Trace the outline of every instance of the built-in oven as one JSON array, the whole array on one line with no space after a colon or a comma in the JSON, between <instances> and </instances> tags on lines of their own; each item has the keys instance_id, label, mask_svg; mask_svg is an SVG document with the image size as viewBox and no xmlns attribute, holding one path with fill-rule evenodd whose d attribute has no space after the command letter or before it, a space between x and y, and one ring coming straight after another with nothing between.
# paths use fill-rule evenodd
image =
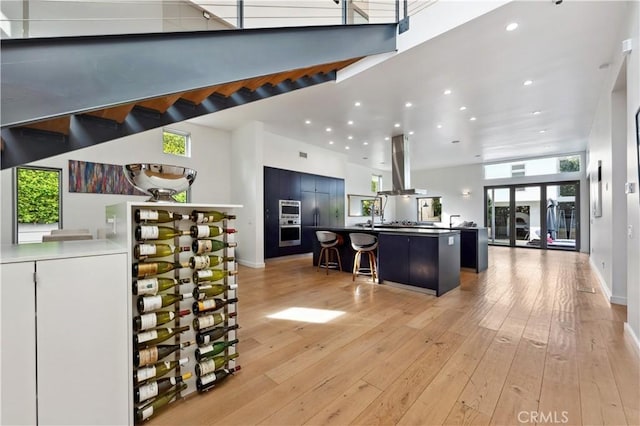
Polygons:
<instances>
[{"instance_id":1,"label":"built-in oven","mask_svg":"<svg viewBox=\"0 0 640 426\"><path fill-rule=\"evenodd\" d=\"M301 244L301 225L300 214L301 202L296 200L279 200L279 247L295 246Z\"/></svg>"}]
</instances>

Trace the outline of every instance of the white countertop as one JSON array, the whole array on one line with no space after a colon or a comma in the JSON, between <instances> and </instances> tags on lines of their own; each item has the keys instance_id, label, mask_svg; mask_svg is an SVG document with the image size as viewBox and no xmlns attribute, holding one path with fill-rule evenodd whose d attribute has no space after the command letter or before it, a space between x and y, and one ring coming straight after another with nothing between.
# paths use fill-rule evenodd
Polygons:
<instances>
[{"instance_id":1,"label":"white countertop","mask_svg":"<svg viewBox=\"0 0 640 426\"><path fill-rule=\"evenodd\" d=\"M15 244L0 245L0 263L12 263L77 257L96 256L123 253L127 253L127 248L119 245L112 241L108 240L81 240L77 241L65 241L15 245Z\"/></svg>"}]
</instances>

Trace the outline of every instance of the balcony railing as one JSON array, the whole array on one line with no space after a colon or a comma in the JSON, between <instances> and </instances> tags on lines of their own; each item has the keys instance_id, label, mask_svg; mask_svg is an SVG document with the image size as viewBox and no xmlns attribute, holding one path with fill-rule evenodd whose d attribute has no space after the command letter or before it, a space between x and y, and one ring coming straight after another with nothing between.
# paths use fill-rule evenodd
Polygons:
<instances>
[{"instance_id":1,"label":"balcony railing","mask_svg":"<svg viewBox=\"0 0 640 426\"><path fill-rule=\"evenodd\" d=\"M2 38L21 38L144 33L285 27L351 24L397 23L433 4L435 0L199 0L5 0L0 3L0 33Z\"/></svg>"}]
</instances>

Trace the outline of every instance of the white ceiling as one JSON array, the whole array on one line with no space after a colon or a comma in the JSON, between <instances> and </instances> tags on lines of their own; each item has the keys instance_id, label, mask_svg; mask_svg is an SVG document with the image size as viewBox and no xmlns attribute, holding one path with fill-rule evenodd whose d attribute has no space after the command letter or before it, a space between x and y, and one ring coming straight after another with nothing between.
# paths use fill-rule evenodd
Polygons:
<instances>
[{"instance_id":1,"label":"white ceiling","mask_svg":"<svg viewBox=\"0 0 640 426\"><path fill-rule=\"evenodd\" d=\"M560 6L548 1L518 1L510 3L339 83L331 82L190 120L197 124L230 130L250 121L262 121L270 132L347 154L350 162L390 171L390 142L384 138L411 131L411 166L415 170L536 156L584 151L603 81L610 70L605 67L622 51L617 39L625 9L624 2L565 0ZM507 32L504 27L513 21L520 24L515 31ZM529 87L522 84L528 78L534 82ZM443 93L445 88L453 91L449 96ZM353 106L355 101L363 103L360 107ZM412 102L411 108L404 107L406 102Z\"/></svg>"}]
</instances>

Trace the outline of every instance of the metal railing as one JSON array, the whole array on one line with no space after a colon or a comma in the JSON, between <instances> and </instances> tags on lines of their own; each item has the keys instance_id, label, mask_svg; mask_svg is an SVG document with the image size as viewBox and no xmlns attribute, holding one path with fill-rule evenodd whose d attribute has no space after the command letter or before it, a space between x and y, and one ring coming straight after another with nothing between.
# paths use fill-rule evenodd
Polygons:
<instances>
[{"instance_id":1,"label":"metal railing","mask_svg":"<svg viewBox=\"0 0 640 426\"><path fill-rule=\"evenodd\" d=\"M0 33L2 38L56 37L62 36L122 34L231 29L242 29L352 24L396 23L420 12L437 0L83 0L3 0L0 4Z\"/></svg>"}]
</instances>

